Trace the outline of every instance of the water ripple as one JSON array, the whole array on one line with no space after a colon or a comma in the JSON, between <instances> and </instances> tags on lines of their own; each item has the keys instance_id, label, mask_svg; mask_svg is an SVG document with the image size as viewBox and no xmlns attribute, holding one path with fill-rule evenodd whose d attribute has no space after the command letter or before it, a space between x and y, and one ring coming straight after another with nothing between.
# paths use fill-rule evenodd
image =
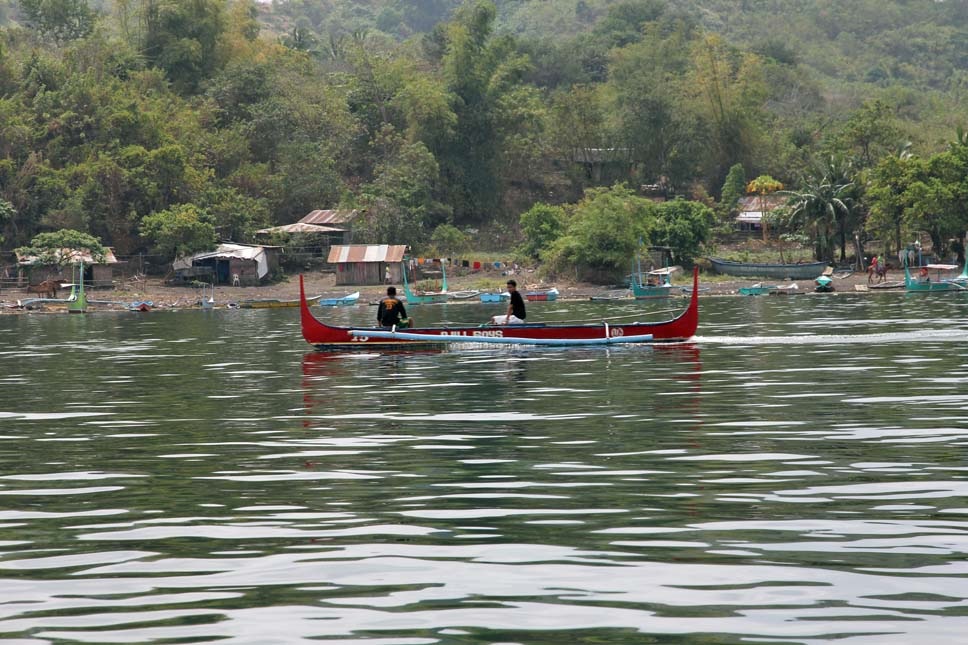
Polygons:
<instances>
[{"instance_id":1,"label":"water ripple","mask_svg":"<svg viewBox=\"0 0 968 645\"><path fill-rule=\"evenodd\" d=\"M226 642L525 643L716 642L961 643L968 600L968 468L961 458L968 440L968 328L961 300L845 295L836 298L704 299L700 335L693 343L666 347L472 350L348 355L309 351L299 336L298 312L262 310L159 312L159 316L0 316L7 372L0 378L0 529L0 640L7 642ZM538 320L631 314L668 305L618 302L530 307ZM427 324L486 320L494 307L475 304L422 309ZM370 321L372 309L360 306L320 313L344 325Z\"/></svg>"}]
</instances>

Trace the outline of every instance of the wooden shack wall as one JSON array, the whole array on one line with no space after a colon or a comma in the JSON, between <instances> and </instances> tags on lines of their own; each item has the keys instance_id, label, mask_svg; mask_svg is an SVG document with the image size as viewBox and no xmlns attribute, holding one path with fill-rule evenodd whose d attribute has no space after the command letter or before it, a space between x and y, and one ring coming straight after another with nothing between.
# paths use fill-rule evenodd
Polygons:
<instances>
[{"instance_id":1,"label":"wooden shack wall","mask_svg":"<svg viewBox=\"0 0 968 645\"><path fill-rule=\"evenodd\" d=\"M277 249L266 249L266 255L268 270L269 272L265 278L275 275L279 272L281 261L281 252Z\"/></svg>"},{"instance_id":2,"label":"wooden shack wall","mask_svg":"<svg viewBox=\"0 0 968 645\"><path fill-rule=\"evenodd\" d=\"M63 282L72 282L75 277L75 267L70 265L64 266L45 265L29 267L29 285L35 285L49 279L54 279ZM91 265L85 265L85 281L88 287L112 287L114 274L113 264L101 264Z\"/></svg>"},{"instance_id":3,"label":"wooden shack wall","mask_svg":"<svg viewBox=\"0 0 968 645\"><path fill-rule=\"evenodd\" d=\"M93 265L91 268L92 282L91 286L96 288L99 287L113 287L113 280L114 274L112 265Z\"/></svg>"},{"instance_id":4,"label":"wooden shack wall","mask_svg":"<svg viewBox=\"0 0 968 645\"><path fill-rule=\"evenodd\" d=\"M255 260L239 258L229 258L229 266L230 284L234 285L235 281L233 277L238 276L240 286L256 286L260 284L257 268L257 264Z\"/></svg>"},{"instance_id":5,"label":"wooden shack wall","mask_svg":"<svg viewBox=\"0 0 968 645\"><path fill-rule=\"evenodd\" d=\"M358 262L354 263L337 263L335 285L370 285L383 284L384 280L383 272L385 263L381 262ZM399 268L397 272L399 275Z\"/></svg>"}]
</instances>

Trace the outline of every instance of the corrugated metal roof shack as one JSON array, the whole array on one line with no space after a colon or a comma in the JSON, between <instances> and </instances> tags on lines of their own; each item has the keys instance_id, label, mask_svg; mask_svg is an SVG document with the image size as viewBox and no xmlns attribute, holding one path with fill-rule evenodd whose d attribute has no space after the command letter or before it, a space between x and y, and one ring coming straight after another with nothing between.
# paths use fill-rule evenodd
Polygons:
<instances>
[{"instance_id":1,"label":"corrugated metal roof shack","mask_svg":"<svg viewBox=\"0 0 968 645\"><path fill-rule=\"evenodd\" d=\"M342 245L331 247L327 262L336 266L336 285L365 285L384 284L386 280L386 273L389 268L391 284L396 284L402 281L402 261L407 248L407 245Z\"/></svg>"},{"instance_id":2,"label":"corrugated metal roof shack","mask_svg":"<svg viewBox=\"0 0 968 645\"><path fill-rule=\"evenodd\" d=\"M172 263L176 274L188 272L191 268L210 267L208 274L214 278L215 284L224 284L238 286L251 286L258 285L266 278L278 271L279 266L278 247L258 246L224 243L219 245L215 251L199 253L189 257L178 258Z\"/></svg>"},{"instance_id":3,"label":"corrugated metal roof shack","mask_svg":"<svg viewBox=\"0 0 968 645\"><path fill-rule=\"evenodd\" d=\"M327 227L334 233L332 243L349 245L352 241L352 230L353 222L361 213L355 209L351 210L325 209L327 210L314 210L299 220L297 224L304 224Z\"/></svg>"}]
</instances>

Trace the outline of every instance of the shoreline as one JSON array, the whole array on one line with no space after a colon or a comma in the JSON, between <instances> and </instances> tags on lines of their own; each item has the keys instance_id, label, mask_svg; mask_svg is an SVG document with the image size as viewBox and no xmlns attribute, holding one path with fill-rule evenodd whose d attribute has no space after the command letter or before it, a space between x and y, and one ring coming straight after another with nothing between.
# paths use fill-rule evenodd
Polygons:
<instances>
[{"instance_id":1,"label":"shoreline","mask_svg":"<svg viewBox=\"0 0 968 645\"><path fill-rule=\"evenodd\" d=\"M187 286L167 286L158 277L138 281L118 281L113 288L87 289L86 294L90 304L88 313L130 310L130 305L139 302L152 302L152 309L166 310L200 309L200 301L213 295L212 289ZM809 294L829 296L845 293L875 293L887 291L903 291L903 274L896 271L884 280L883 284L897 284L901 277L900 286L891 289L877 288L875 283L868 290L867 273L854 272L844 277L834 277L832 293L815 293L813 280L777 281L716 275L700 275L700 296L739 296L738 289L756 284L789 286L796 283L799 288L779 295L798 295ZM299 296L299 274L273 284L246 287L216 286L214 290L215 308L230 308L245 300L297 300ZM609 300L632 300L621 295L625 291L612 287L564 281L546 283L529 280L530 274L515 275L522 290L558 287L560 301ZM347 286L335 284L335 274L315 272L304 274L306 296L339 297L355 291L360 291L359 305L375 303L385 292L386 285ZM23 289L4 289L0 294L0 314L66 313L66 303L38 303L31 309L18 306L18 302L35 298L36 294L29 294ZM495 273L474 273L448 278L452 292L476 288L477 283L503 281L506 277ZM690 283L680 275L672 282L676 286L685 286ZM477 298L468 300L455 300L450 303L480 302ZM66 298L68 293L58 292L58 298Z\"/></svg>"}]
</instances>

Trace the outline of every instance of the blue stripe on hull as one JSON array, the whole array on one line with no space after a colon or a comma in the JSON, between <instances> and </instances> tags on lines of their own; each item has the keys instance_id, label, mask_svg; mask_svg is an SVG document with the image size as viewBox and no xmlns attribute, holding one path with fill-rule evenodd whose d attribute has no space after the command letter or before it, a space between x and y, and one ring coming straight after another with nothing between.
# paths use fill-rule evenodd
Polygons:
<instances>
[{"instance_id":1,"label":"blue stripe on hull","mask_svg":"<svg viewBox=\"0 0 968 645\"><path fill-rule=\"evenodd\" d=\"M625 343L639 343L650 342L654 339L652 334L632 336L623 336L581 339L547 339L481 336L447 335L434 335L429 337L425 334L417 334L404 332L367 330L351 330L350 334L357 337L379 338L440 343L466 343L534 345L558 346L616 344Z\"/></svg>"}]
</instances>

